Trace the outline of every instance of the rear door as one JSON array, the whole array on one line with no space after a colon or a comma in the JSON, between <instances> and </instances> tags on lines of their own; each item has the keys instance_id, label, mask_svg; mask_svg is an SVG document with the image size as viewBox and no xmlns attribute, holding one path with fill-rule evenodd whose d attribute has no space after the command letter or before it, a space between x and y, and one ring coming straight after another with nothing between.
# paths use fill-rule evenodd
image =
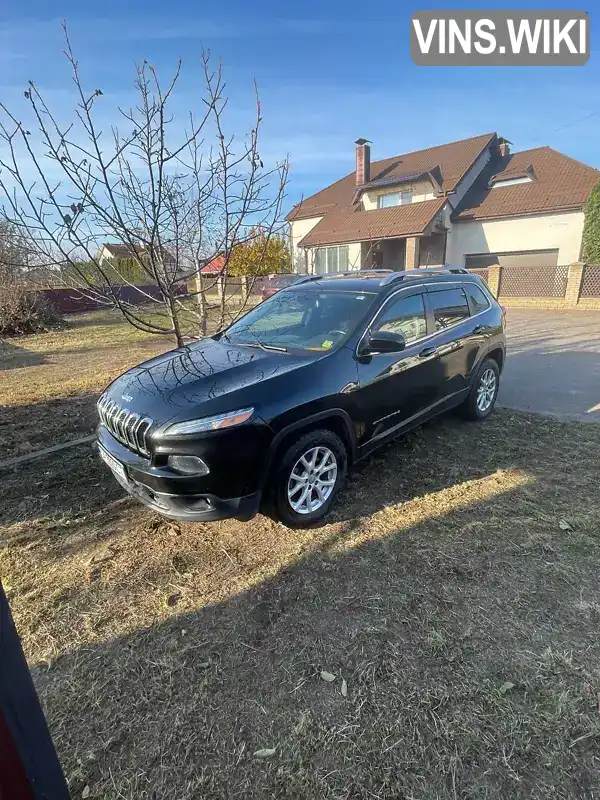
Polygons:
<instances>
[{"instance_id":1,"label":"rear door","mask_svg":"<svg viewBox=\"0 0 600 800\"><path fill-rule=\"evenodd\" d=\"M365 426L364 441L377 441L435 402L440 375L440 366L435 357L435 350L426 339L428 332L424 288L394 294L386 301L366 332L365 336L381 331L390 331L403 334L407 345L403 351L395 353L378 353L357 357L358 379L358 403L360 415Z\"/></svg>"},{"instance_id":2,"label":"rear door","mask_svg":"<svg viewBox=\"0 0 600 800\"><path fill-rule=\"evenodd\" d=\"M479 320L472 316L469 299L462 285L439 284L435 286L429 286L426 298L430 326L435 333L431 341L441 368L440 372L443 377L438 386L438 401L464 392L468 389L473 369L478 359L478 354L485 341L486 333L479 325Z\"/></svg>"}]
</instances>

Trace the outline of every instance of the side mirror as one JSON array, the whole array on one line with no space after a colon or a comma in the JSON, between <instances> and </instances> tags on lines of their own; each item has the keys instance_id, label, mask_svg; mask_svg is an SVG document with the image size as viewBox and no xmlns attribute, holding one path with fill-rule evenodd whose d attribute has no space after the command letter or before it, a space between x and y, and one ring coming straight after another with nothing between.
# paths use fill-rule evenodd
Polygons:
<instances>
[{"instance_id":1,"label":"side mirror","mask_svg":"<svg viewBox=\"0 0 600 800\"><path fill-rule=\"evenodd\" d=\"M389 353L400 352L405 349L406 345L405 337L401 333L397 333L389 331L379 331L369 337L366 343L366 350L370 353Z\"/></svg>"}]
</instances>

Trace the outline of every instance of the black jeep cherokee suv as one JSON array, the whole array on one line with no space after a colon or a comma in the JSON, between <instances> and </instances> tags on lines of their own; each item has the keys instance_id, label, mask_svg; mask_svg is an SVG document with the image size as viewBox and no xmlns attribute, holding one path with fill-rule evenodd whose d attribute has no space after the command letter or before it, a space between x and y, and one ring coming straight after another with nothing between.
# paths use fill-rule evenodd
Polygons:
<instances>
[{"instance_id":1,"label":"black jeep cherokee suv","mask_svg":"<svg viewBox=\"0 0 600 800\"><path fill-rule=\"evenodd\" d=\"M396 273L379 271L305 277L262 303L220 333L145 362L116 379L99 399L98 450L124 488L141 502L165 516L185 520L211 520L227 517L250 519L265 500L284 523L296 527L324 517L344 482L347 467L385 442L436 415L458 405L471 419L483 419L493 411L505 355L504 314L479 277L462 269L427 269Z\"/></svg>"}]
</instances>

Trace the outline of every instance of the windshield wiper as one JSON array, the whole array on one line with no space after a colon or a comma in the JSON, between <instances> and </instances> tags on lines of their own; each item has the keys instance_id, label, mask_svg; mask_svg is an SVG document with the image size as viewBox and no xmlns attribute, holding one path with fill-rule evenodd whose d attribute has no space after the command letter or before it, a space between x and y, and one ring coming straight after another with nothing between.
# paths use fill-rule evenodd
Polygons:
<instances>
[{"instance_id":1,"label":"windshield wiper","mask_svg":"<svg viewBox=\"0 0 600 800\"><path fill-rule=\"evenodd\" d=\"M245 346L252 347L257 347L266 351L288 352L288 348L272 345L268 345L261 342L257 340L256 342L244 342L238 343Z\"/></svg>"}]
</instances>

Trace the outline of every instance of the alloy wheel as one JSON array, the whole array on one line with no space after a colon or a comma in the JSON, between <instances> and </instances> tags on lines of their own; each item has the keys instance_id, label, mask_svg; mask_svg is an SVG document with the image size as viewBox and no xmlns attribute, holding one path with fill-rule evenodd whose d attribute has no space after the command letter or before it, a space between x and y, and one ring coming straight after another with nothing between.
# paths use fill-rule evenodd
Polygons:
<instances>
[{"instance_id":1,"label":"alloy wheel","mask_svg":"<svg viewBox=\"0 0 600 800\"><path fill-rule=\"evenodd\" d=\"M477 409L482 413L488 411L494 401L497 387L497 380L496 375L493 369L489 368L485 370L481 376L477 392L476 401Z\"/></svg>"},{"instance_id":2,"label":"alloy wheel","mask_svg":"<svg viewBox=\"0 0 600 800\"><path fill-rule=\"evenodd\" d=\"M338 467L336 456L330 449L324 446L317 446L306 451L296 462L292 470L288 481L287 492L288 501L292 509L299 514L309 514L320 509L332 493L337 479Z\"/></svg>"}]
</instances>

